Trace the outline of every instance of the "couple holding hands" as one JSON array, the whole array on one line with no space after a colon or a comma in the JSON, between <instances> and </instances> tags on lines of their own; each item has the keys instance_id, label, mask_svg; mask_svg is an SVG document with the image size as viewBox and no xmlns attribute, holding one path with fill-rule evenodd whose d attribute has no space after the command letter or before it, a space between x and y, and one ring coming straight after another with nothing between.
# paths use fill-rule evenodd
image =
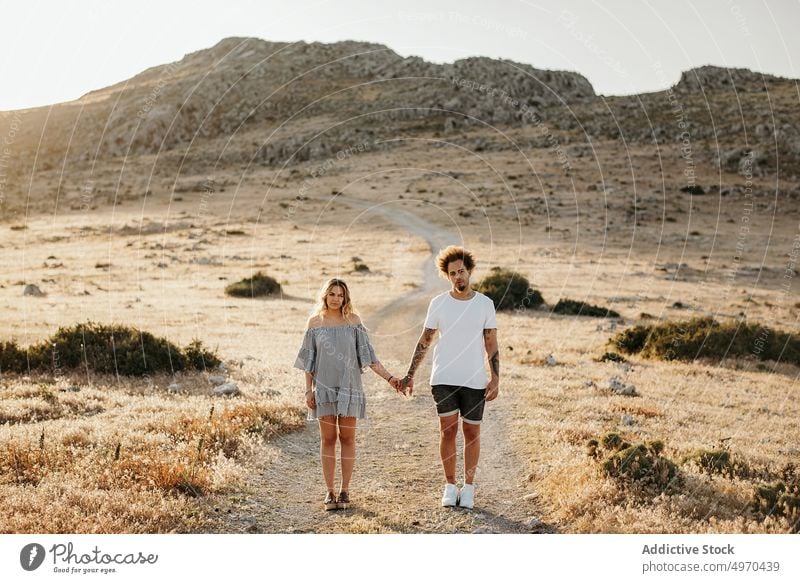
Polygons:
<instances>
[{"instance_id":1,"label":"couple holding hands","mask_svg":"<svg viewBox=\"0 0 800 583\"><path fill-rule=\"evenodd\" d=\"M440 337L435 348L430 382L440 424L440 453L446 481L441 501L442 506L473 508L475 489L474 482L480 451L480 428L485 402L497 398L499 381L499 357L495 308L492 299L470 288L470 280L475 264L474 256L463 247L449 246L441 251L436 258L439 274L450 281L451 289L433 298L429 305L422 333L415 348L408 371L402 379L391 375L378 360L365 328L353 307L348 286L339 278L329 279L323 286L316 306L310 319L294 366L305 371L306 400L309 420L318 420L320 429L320 457L327 493L323 503L326 510L345 509L350 505L349 487L355 460L355 436L357 419L366 417L366 401L360 377L366 366L385 379L395 390L405 395L412 395L415 374L438 330ZM459 414L464 437L464 485L459 489L456 485L456 440L459 428ZM334 486L337 442L340 449L342 487L337 496ZM484 352L488 355L490 376L485 372Z\"/></svg>"}]
</instances>

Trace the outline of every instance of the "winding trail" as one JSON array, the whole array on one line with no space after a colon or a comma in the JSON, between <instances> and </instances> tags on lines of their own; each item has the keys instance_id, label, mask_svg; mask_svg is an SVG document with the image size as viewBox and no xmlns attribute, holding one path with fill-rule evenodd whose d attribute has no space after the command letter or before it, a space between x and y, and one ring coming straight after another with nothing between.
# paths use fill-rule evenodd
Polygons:
<instances>
[{"instance_id":1,"label":"winding trail","mask_svg":"<svg viewBox=\"0 0 800 583\"><path fill-rule=\"evenodd\" d=\"M357 438L357 460L350 491L354 506L347 511L325 512L321 505L324 489L319 459L319 432L315 423L273 440L274 458L263 463L245 492L219 496L209 514L213 517L211 532L298 532L332 533L341 532L481 532L504 533L553 532L547 525L530 526L529 520L540 515L525 474L527 465L515 449L509 430L515 411L514 398L502 390L498 399L487 404L482 430L482 448L476 483L476 507L472 510L440 508L439 501L444 480L438 450L438 423L428 381L430 373L430 355L418 372L414 398L401 398L369 370L365 374L369 419L360 422ZM336 201L375 214L426 240L432 253L420 267L424 275L420 286L389 305L363 317L377 354L390 370L404 371L418 338L430 298L448 288L446 282L437 276L433 258L441 247L459 242L454 236L410 212L340 195ZM458 477L463 475L461 434L459 437Z\"/></svg>"}]
</instances>

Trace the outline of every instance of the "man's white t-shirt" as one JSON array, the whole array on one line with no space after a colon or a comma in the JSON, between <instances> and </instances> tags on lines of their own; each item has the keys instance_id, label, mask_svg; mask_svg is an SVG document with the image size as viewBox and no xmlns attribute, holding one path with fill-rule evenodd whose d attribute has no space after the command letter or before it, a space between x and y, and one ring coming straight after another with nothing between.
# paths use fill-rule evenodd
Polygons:
<instances>
[{"instance_id":1,"label":"man's white t-shirt","mask_svg":"<svg viewBox=\"0 0 800 583\"><path fill-rule=\"evenodd\" d=\"M424 327L438 330L440 337L434 349L430 385L444 384L479 389L485 389L489 380L485 365L485 350L483 330L497 327L495 310L493 302L489 297L476 291L470 300L455 300L448 291L433 298L429 305Z\"/></svg>"}]
</instances>

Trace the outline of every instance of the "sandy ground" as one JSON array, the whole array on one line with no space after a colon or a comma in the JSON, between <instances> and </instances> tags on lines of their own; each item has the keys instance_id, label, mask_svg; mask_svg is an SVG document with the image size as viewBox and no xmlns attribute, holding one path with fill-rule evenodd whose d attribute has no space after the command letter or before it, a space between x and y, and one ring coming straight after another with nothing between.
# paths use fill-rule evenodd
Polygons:
<instances>
[{"instance_id":1,"label":"sandy ground","mask_svg":"<svg viewBox=\"0 0 800 583\"><path fill-rule=\"evenodd\" d=\"M60 208L0 228L0 295L4 308L0 334L24 344L44 339L58 327L89 319L137 326L183 344L198 336L228 360L252 362L265 386L302 403L302 375L292 367L315 292L328 276L346 277L381 361L394 373L404 372L420 330L429 298L448 287L433 271L431 256L447 243L462 243L480 259L473 283L495 264L524 273L552 306L560 297L582 300L619 310L627 327L644 313L667 320L699 315L740 316L785 330L796 330L800 309L793 277L785 278L798 232L798 212L766 194L759 197L742 238L742 200L659 193L657 179L625 180L626 161L604 160L602 180L585 172L579 179L561 177L544 153L536 174L504 152L431 158L420 148L368 154L336 164L323 177L308 179L313 164L298 167L296 173L255 170L239 188L233 175L224 191L182 193L177 201L158 189L148 199L124 199L117 208L101 204L91 211ZM737 532L759 529L738 523L749 495L746 483L714 489L697 480L685 501L666 507L629 508L595 475L582 452L584 441L610 430L626 431L631 437L668 439L667 450L673 457L732 436L732 449L752 462L797 460L797 367L770 362L760 373L749 360L714 365L634 361L630 372L593 360L604 352L613 333L608 322L528 311L498 315L502 372L501 397L487 408L475 511L445 510L437 507L442 483L436 417L426 383L430 363L419 371L416 397L404 401L368 370L369 420L360 426L352 511L322 513L323 488L316 425L276 438L242 489L199 501L210 532ZM264 301L225 297L223 287L260 269L282 281L283 295ZM643 397L634 402L599 391L615 373L636 384ZM503 190L486 168L518 177L510 191ZM637 161L639 176L661 176L662 171L644 157ZM22 296L23 283L39 284L45 297ZM615 186L605 194L587 187L605 182ZM367 264L369 272L353 271L355 260ZM632 414L634 425L621 425L622 413ZM545 365L547 354L555 355L556 366Z\"/></svg>"},{"instance_id":2,"label":"sandy ground","mask_svg":"<svg viewBox=\"0 0 800 583\"><path fill-rule=\"evenodd\" d=\"M369 419L359 429L356 476L350 489L355 506L345 512L321 513L318 427L315 422L274 444L278 451L275 459L261 469L248 492L234 494L221 501L215 501L213 514L221 516L211 527L214 531L277 532L523 532L546 530L547 525L528 522L537 515L531 488L525 474L525 466L510 439L508 430L515 403L507 398L490 403L482 430L482 458L479 473L480 492L473 511L437 508L443 480L438 454L438 422L427 379L430 374L429 365L419 370L416 394L409 398L400 397L379 379L370 381ZM445 282L437 277L430 257L421 266L422 286L363 318L371 330L371 339L382 362L397 374L401 374L404 362L413 350L431 296L447 288ZM432 252L457 242L453 236L408 212L382 212L386 219L425 239ZM340 201L360 209L365 204L345 197Z\"/></svg>"}]
</instances>

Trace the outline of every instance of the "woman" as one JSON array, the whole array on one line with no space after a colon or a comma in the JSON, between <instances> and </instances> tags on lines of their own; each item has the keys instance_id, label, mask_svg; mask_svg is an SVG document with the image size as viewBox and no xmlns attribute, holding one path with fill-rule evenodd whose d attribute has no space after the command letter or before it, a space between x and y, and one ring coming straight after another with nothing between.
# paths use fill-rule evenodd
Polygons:
<instances>
[{"instance_id":1,"label":"woman","mask_svg":"<svg viewBox=\"0 0 800 583\"><path fill-rule=\"evenodd\" d=\"M309 409L308 420L319 420L321 442L320 453L323 475L328 491L323 503L326 510L345 509L350 506L349 485L355 459L355 433L357 420L365 417L366 401L360 376L367 365L397 391L401 391L400 379L390 374L378 360L370 343L367 332L353 307L348 287L342 279L332 278L322 286L317 303L308 322L304 338L294 366L305 371L306 402ZM342 481L338 498L335 494L334 485L337 440L340 444Z\"/></svg>"}]
</instances>

